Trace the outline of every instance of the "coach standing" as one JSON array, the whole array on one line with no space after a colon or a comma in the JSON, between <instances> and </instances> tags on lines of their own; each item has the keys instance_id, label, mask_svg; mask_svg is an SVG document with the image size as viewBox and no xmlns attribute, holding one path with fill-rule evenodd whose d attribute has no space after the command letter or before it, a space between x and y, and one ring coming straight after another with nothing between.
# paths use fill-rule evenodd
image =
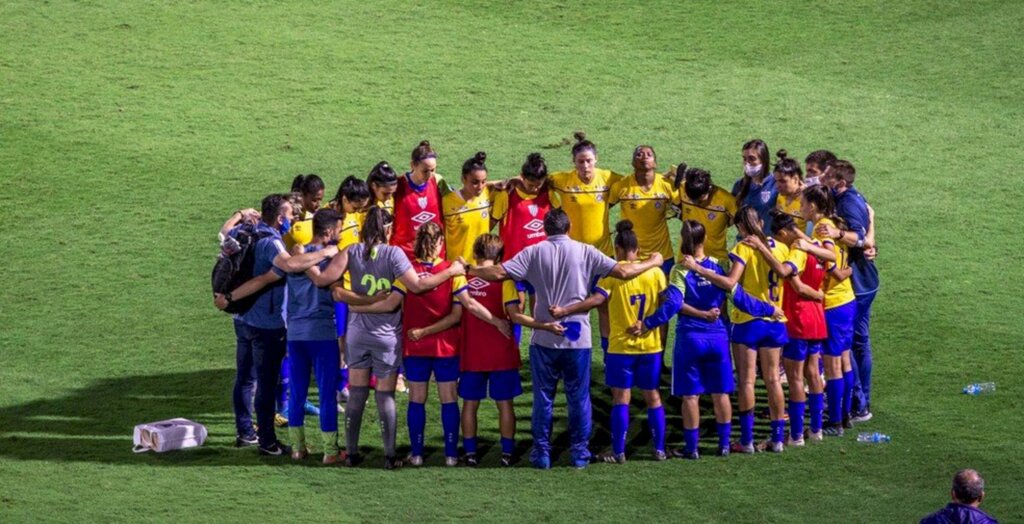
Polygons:
<instances>
[{"instance_id":1,"label":"coach standing","mask_svg":"<svg viewBox=\"0 0 1024 524\"><path fill-rule=\"evenodd\" d=\"M566 317L559 323L549 313L549 305L574 303L586 299L595 279L607 276L623 279L630 279L653 267L660 267L664 259L657 253L641 264L618 264L593 246L572 240L568 236L570 225L568 217L562 209L553 209L546 215L543 224L547 240L526 248L511 259L499 265L471 268L468 274L488 280L511 279L528 282L536 291L535 317L538 322L554 326L551 331L533 330L529 352L534 398L532 421L534 445L530 461L539 469L550 469L550 437L554 399L559 378L564 381L568 409L571 459L575 467L582 468L589 464L590 454L588 447L591 432L590 373L592 343L589 316L585 313Z\"/></svg>"},{"instance_id":2,"label":"coach standing","mask_svg":"<svg viewBox=\"0 0 1024 524\"><path fill-rule=\"evenodd\" d=\"M875 252L872 217L865 199L854 186L856 171L853 165L845 160L830 161L821 179L822 183L832 189L836 200L836 211L846 224L844 230L826 225L819 226L819 233L843 243L849 247L849 263L852 269L851 279L856 299L856 308L852 349L852 360L855 377L851 417L853 422L863 422L873 417L870 410L871 398L872 354L870 342L870 324L871 308L879 287L879 275L873 259Z\"/></svg>"}]
</instances>

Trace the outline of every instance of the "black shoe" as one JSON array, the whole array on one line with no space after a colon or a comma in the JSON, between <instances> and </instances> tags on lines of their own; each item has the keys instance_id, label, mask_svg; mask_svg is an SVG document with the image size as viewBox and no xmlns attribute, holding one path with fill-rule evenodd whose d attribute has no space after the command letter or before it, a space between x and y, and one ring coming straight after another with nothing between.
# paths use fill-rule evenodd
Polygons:
<instances>
[{"instance_id":1,"label":"black shoe","mask_svg":"<svg viewBox=\"0 0 1024 524\"><path fill-rule=\"evenodd\" d=\"M844 428L842 423L836 423L825 426L822 433L826 436L840 437L844 436Z\"/></svg>"},{"instance_id":2,"label":"black shoe","mask_svg":"<svg viewBox=\"0 0 1024 524\"><path fill-rule=\"evenodd\" d=\"M249 434L236 436L235 445L236 448L240 448L254 445L258 444L258 436L254 433Z\"/></svg>"},{"instance_id":3,"label":"black shoe","mask_svg":"<svg viewBox=\"0 0 1024 524\"><path fill-rule=\"evenodd\" d=\"M513 464L513 454L502 453L500 460L501 467L511 467Z\"/></svg>"},{"instance_id":4,"label":"black shoe","mask_svg":"<svg viewBox=\"0 0 1024 524\"><path fill-rule=\"evenodd\" d=\"M844 429L852 429L853 427L853 423L849 414L843 416L842 425Z\"/></svg>"},{"instance_id":5,"label":"black shoe","mask_svg":"<svg viewBox=\"0 0 1024 524\"><path fill-rule=\"evenodd\" d=\"M344 465L347 467L355 467L360 465L364 461L364 457L360 454L356 453L349 453L345 452Z\"/></svg>"},{"instance_id":6,"label":"black shoe","mask_svg":"<svg viewBox=\"0 0 1024 524\"><path fill-rule=\"evenodd\" d=\"M395 456L389 456L385 457L384 468L386 470L393 470L401 468L403 465L403 461Z\"/></svg>"},{"instance_id":7,"label":"black shoe","mask_svg":"<svg viewBox=\"0 0 1024 524\"><path fill-rule=\"evenodd\" d=\"M479 461L478 457L476 453L467 453L463 459L467 466L474 467L478 465Z\"/></svg>"},{"instance_id":8,"label":"black shoe","mask_svg":"<svg viewBox=\"0 0 1024 524\"><path fill-rule=\"evenodd\" d=\"M279 442L275 442L267 446L259 446L258 451L260 455L271 456L281 456L288 455L292 452L290 447Z\"/></svg>"}]
</instances>

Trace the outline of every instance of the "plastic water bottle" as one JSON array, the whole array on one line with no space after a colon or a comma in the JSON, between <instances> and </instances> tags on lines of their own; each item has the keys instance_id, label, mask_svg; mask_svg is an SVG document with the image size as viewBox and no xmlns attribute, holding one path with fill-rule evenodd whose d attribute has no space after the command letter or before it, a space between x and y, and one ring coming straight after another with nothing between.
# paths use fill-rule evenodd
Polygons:
<instances>
[{"instance_id":1,"label":"plastic water bottle","mask_svg":"<svg viewBox=\"0 0 1024 524\"><path fill-rule=\"evenodd\" d=\"M857 439L858 442L869 443L887 443L891 441L891 437L887 435L878 432L868 433L864 432L858 434Z\"/></svg>"},{"instance_id":2,"label":"plastic water bottle","mask_svg":"<svg viewBox=\"0 0 1024 524\"><path fill-rule=\"evenodd\" d=\"M982 394L995 392L996 388L996 384L993 382L987 382L983 383L977 383L969 385L963 388L963 393L969 395L977 396Z\"/></svg>"}]
</instances>

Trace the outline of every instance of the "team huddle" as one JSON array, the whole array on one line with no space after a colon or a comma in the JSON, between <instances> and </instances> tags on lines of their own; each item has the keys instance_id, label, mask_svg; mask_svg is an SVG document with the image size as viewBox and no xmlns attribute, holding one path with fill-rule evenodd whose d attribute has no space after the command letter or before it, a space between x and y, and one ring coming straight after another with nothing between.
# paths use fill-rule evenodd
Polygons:
<instances>
[{"instance_id":1,"label":"team huddle","mask_svg":"<svg viewBox=\"0 0 1024 524\"><path fill-rule=\"evenodd\" d=\"M654 459L699 458L700 394L711 396L717 428L717 454L775 452L844 433L854 423L870 419L871 352L869 334L870 310L878 285L873 210L854 187L855 167L826 150L814 151L801 163L780 149L773 167L767 144L757 139L742 145L743 173L730 192L714 184L709 171L681 164L659 173L654 148L642 144L633 151L632 174L622 175L597 167L597 147L579 132L572 148L572 169L550 173L540 153L528 154L517 178L490 181L483 151L463 163L459 189L436 173L437 155L425 140L412 151L409 171L400 174L385 161L374 166L366 180L346 177L331 200L323 205L325 184L316 174L296 177L291 192L264 197L260 210L237 211L222 228L223 260L237 271L230 285L214 283L216 307L234 313L239 373L255 379L254 425L236 384L235 407L238 442L258 445L259 453L303 460L309 455L303 424L311 374L321 394L319 417L325 464L359 465L362 416L372 391L378 412L386 469L423 464L429 382L436 382L446 465L478 465L477 412L487 397L497 404L502 466L516 462L514 398L522 394L520 343L523 327L530 329L529 360L533 397L531 464L550 468L552 414L558 383L562 380L568 409L571 463L580 468L594 461L624 464L633 387L644 396ZM591 310L596 308L606 384L611 390L611 450L591 456ZM659 388L663 373L671 373L671 395L682 398L683 448L666 451L666 417ZM398 458L395 392L401 376L408 386L409 456ZM760 375L766 389L771 431L767 441L755 443L755 382ZM287 422L290 446L279 442L273 425L282 370L287 376ZM671 319L675 319L675 345L664 359ZM338 409L344 409L344 448L338 434ZM732 433L734 393L738 410L738 440ZM610 225L610 209L619 205L621 221ZM328 395L346 391L342 405Z\"/></svg>"}]
</instances>

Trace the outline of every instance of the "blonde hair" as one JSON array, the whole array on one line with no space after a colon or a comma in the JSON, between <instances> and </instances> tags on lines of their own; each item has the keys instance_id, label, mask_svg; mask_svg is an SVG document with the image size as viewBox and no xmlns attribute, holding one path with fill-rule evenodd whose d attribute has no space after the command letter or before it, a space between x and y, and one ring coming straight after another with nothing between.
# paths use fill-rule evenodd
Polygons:
<instances>
[{"instance_id":1,"label":"blonde hair","mask_svg":"<svg viewBox=\"0 0 1024 524\"><path fill-rule=\"evenodd\" d=\"M435 252L437 242L444 237L442 227L434 222L427 222L421 226L416 235L414 243L414 254L419 260L430 261L437 253Z\"/></svg>"}]
</instances>

